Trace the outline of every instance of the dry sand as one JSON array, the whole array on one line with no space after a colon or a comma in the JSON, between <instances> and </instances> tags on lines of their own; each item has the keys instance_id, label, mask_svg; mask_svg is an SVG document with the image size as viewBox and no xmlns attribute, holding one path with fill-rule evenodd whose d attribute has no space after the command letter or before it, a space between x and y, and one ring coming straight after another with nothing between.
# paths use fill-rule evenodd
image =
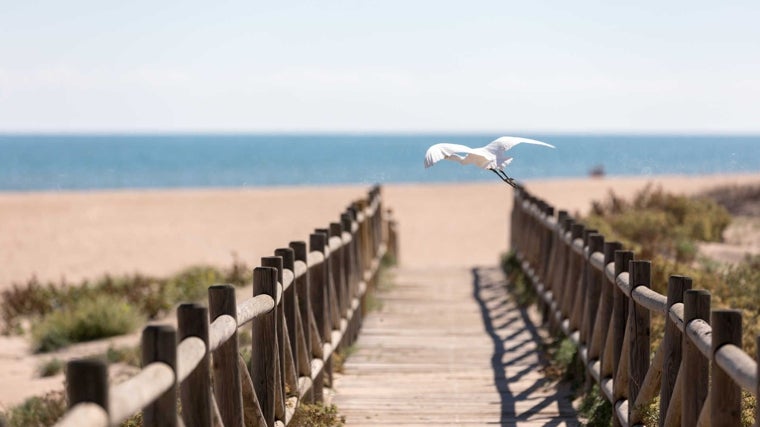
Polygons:
<instances>
[{"instance_id":1,"label":"dry sand","mask_svg":"<svg viewBox=\"0 0 760 427\"><path fill-rule=\"evenodd\" d=\"M136 272L154 275L168 275L186 266L203 263L222 266L231 265L233 252L250 265L293 240L308 240L309 232L339 219L339 214L351 201L364 195L367 188L361 186L337 186L264 189L236 189L161 191L136 191L0 194L0 289L35 276L43 280L95 278L105 273L118 274ZM392 208L399 223L403 262L425 266L448 265L470 265L494 262L508 244L507 227L512 191L501 182L488 183L417 185L385 185L385 206ZM574 212L585 212L593 199L602 199L612 187L619 194L631 193L651 181L677 192L696 192L711 186L732 183L760 183L760 175L723 176L536 180L527 182L527 189L556 206Z\"/></svg>"},{"instance_id":2,"label":"dry sand","mask_svg":"<svg viewBox=\"0 0 760 427\"><path fill-rule=\"evenodd\" d=\"M339 219L339 214L351 201L364 195L367 189L363 186L336 186L263 189L238 189L48 193L0 193L0 289L36 276L43 280L95 278L106 273L117 274L136 272L153 275L167 275L187 266L202 263L224 266L231 265L233 252L249 265L258 265L258 260L294 240L308 240L309 232ZM420 267L493 265L507 248L512 190L500 182L487 183L384 186L384 206L392 208L399 225L401 263ZM629 194L651 181L670 191L692 193L714 186L735 183L760 183L760 174L695 177L675 177L534 180L526 183L528 189L557 207L574 212L586 212L592 200L603 198L612 187L617 194ZM10 405L59 383L61 379L33 380L34 359L26 355L29 348L21 338L2 338L0 354L0 405Z\"/></svg>"}]
</instances>

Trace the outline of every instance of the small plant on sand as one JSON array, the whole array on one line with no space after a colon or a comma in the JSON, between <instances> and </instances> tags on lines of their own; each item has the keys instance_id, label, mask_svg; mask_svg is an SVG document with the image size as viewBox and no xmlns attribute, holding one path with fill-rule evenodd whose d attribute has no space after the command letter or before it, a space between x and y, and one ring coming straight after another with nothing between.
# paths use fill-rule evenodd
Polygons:
<instances>
[{"instance_id":1,"label":"small plant on sand","mask_svg":"<svg viewBox=\"0 0 760 427\"><path fill-rule=\"evenodd\" d=\"M302 404L297 407L293 418L289 424L292 427L341 427L345 425L345 417L339 414L336 405L308 404Z\"/></svg>"},{"instance_id":2,"label":"small plant on sand","mask_svg":"<svg viewBox=\"0 0 760 427\"><path fill-rule=\"evenodd\" d=\"M612 405L602 394L598 385L594 384L590 391L584 394L578 407L579 415L586 419L585 425L589 427L607 427L611 425L612 421Z\"/></svg>"},{"instance_id":3,"label":"small plant on sand","mask_svg":"<svg viewBox=\"0 0 760 427\"><path fill-rule=\"evenodd\" d=\"M363 302L365 309L369 312L382 310L383 306L383 302L378 294L389 290L394 286L393 273L390 268L381 266L377 273L374 287L372 286L368 286L363 297Z\"/></svg>"},{"instance_id":4,"label":"small plant on sand","mask_svg":"<svg viewBox=\"0 0 760 427\"><path fill-rule=\"evenodd\" d=\"M37 370L39 377L48 377L56 375L62 372L65 365L63 361L57 358L53 358L47 360L40 364Z\"/></svg>"},{"instance_id":5,"label":"small plant on sand","mask_svg":"<svg viewBox=\"0 0 760 427\"><path fill-rule=\"evenodd\" d=\"M357 349L355 345L350 345L352 346L342 347L332 354L333 367L334 371L339 373L343 373L344 366L346 359L356 352Z\"/></svg>"},{"instance_id":6,"label":"small plant on sand","mask_svg":"<svg viewBox=\"0 0 760 427\"><path fill-rule=\"evenodd\" d=\"M660 407L660 396L656 395L650 402L640 406L638 408L641 418L643 426L656 426L660 425L660 415L659 411Z\"/></svg>"},{"instance_id":7,"label":"small plant on sand","mask_svg":"<svg viewBox=\"0 0 760 427\"><path fill-rule=\"evenodd\" d=\"M8 410L3 416L5 424L0 424L10 427L46 427L54 425L65 413L67 406L66 399L63 392L58 391L48 393L41 397L33 397L28 399L21 404Z\"/></svg>"},{"instance_id":8,"label":"small plant on sand","mask_svg":"<svg viewBox=\"0 0 760 427\"><path fill-rule=\"evenodd\" d=\"M142 411L135 413L134 415L123 422L120 427L141 427L143 426L143 422Z\"/></svg>"},{"instance_id":9,"label":"small plant on sand","mask_svg":"<svg viewBox=\"0 0 760 427\"><path fill-rule=\"evenodd\" d=\"M114 347L110 346L106 351L103 358L109 363L122 363L130 366L139 367L141 366L141 346L123 347Z\"/></svg>"},{"instance_id":10,"label":"small plant on sand","mask_svg":"<svg viewBox=\"0 0 760 427\"><path fill-rule=\"evenodd\" d=\"M91 300L82 300L66 309L53 312L32 328L32 335L35 351L44 352L55 350L74 342L81 342L128 333L134 330L142 321L141 315L130 305L118 298L106 295L101 295Z\"/></svg>"},{"instance_id":11,"label":"small plant on sand","mask_svg":"<svg viewBox=\"0 0 760 427\"><path fill-rule=\"evenodd\" d=\"M519 260L514 252L510 252L501 256L501 266L507 279L507 286L515 297L519 306L524 307L530 306L537 301L537 295L533 287L523 272Z\"/></svg>"},{"instance_id":12,"label":"small plant on sand","mask_svg":"<svg viewBox=\"0 0 760 427\"><path fill-rule=\"evenodd\" d=\"M398 263L395 255L390 252L386 252L383 256L380 261L380 264L381 268L389 268L397 265Z\"/></svg>"}]
</instances>

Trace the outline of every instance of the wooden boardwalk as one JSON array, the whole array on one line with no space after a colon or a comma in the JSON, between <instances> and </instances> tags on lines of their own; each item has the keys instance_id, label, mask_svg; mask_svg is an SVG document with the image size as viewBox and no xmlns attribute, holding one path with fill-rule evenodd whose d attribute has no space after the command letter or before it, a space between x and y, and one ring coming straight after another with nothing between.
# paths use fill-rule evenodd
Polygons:
<instances>
[{"instance_id":1,"label":"wooden boardwalk","mask_svg":"<svg viewBox=\"0 0 760 427\"><path fill-rule=\"evenodd\" d=\"M463 426L486 425L517 426L546 426L579 425L567 393L557 389L545 380L540 368L538 333L525 312L517 308L504 289L503 275L495 268L470 269L455 268L440 270L400 268L395 273L393 289L378 293L383 307L367 316L354 353L347 360L342 374L336 374L333 401L346 417L347 426Z\"/></svg>"}]
</instances>

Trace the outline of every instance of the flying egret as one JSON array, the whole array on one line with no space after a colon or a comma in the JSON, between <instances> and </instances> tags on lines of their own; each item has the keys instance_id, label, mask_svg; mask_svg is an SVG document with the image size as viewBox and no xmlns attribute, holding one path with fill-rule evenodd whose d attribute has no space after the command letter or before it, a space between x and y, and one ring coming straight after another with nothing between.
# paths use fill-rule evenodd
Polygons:
<instances>
[{"instance_id":1,"label":"flying egret","mask_svg":"<svg viewBox=\"0 0 760 427\"><path fill-rule=\"evenodd\" d=\"M513 158L505 154L508 150L521 143L540 145L552 148L557 148L550 144L536 140L518 137L503 136L496 139L484 147L474 148L459 144L445 143L436 144L429 147L426 153L424 162L425 168L429 168L439 161L445 159L455 161L465 165L470 164L494 172L505 182L515 188L514 179L506 175L504 168L512 162Z\"/></svg>"}]
</instances>

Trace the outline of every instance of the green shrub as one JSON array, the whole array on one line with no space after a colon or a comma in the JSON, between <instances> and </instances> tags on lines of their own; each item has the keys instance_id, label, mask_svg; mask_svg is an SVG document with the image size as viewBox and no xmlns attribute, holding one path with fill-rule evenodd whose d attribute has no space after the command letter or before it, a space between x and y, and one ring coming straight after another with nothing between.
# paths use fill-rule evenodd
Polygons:
<instances>
[{"instance_id":1,"label":"green shrub","mask_svg":"<svg viewBox=\"0 0 760 427\"><path fill-rule=\"evenodd\" d=\"M756 216L760 210L760 185L756 184L748 185L729 185L717 187L705 192L702 196L709 198L725 208L733 215Z\"/></svg>"},{"instance_id":2,"label":"green shrub","mask_svg":"<svg viewBox=\"0 0 760 427\"><path fill-rule=\"evenodd\" d=\"M649 402L639 406L638 408L641 418L643 426L660 426L660 397L661 396L657 395Z\"/></svg>"},{"instance_id":3,"label":"green shrub","mask_svg":"<svg viewBox=\"0 0 760 427\"><path fill-rule=\"evenodd\" d=\"M21 404L12 408L4 414L5 420L8 427L46 427L54 425L63 415L67 408L66 400L63 392L58 391L48 393L41 397L33 397L28 399Z\"/></svg>"},{"instance_id":4,"label":"green shrub","mask_svg":"<svg viewBox=\"0 0 760 427\"><path fill-rule=\"evenodd\" d=\"M381 267L385 268L389 268L398 265L398 262L395 255L390 252L386 252L382 258L381 257L380 263Z\"/></svg>"},{"instance_id":5,"label":"green shrub","mask_svg":"<svg viewBox=\"0 0 760 427\"><path fill-rule=\"evenodd\" d=\"M749 392L742 390L742 409L740 417L742 426L750 427L757 425L754 423L757 403L757 399Z\"/></svg>"},{"instance_id":6,"label":"green shrub","mask_svg":"<svg viewBox=\"0 0 760 427\"><path fill-rule=\"evenodd\" d=\"M341 347L335 352L331 356L333 364L333 368L334 372L344 373L345 360L358 350L355 345L348 346Z\"/></svg>"},{"instance_id":7,"label":"green shrub","mask_svg":"<svg viewBox=\"0 0 760 427\"><path fill-rule=\"evenodd\" d=\"M47 316L32 329L32 337L36 351L43 352L55 350L71 343L87 341L123 334L133 331L141 322L142 318L135 308L117 297L106 295L101 295L91 299L85 299L71 305L64 310L56 311Z\"/></svg>"},{"instance_id":8,"label":"green shrub","mask_svg":"<svg viewBox=\"0 0 760 427\"><path fill-rule=\"evenodd\" d=\"M586 426L591 427L607 427L611 425L613 413L612 404L605 398L597 384L594 384L591 390L584 395L578 408L579 415L586 419Z\"/></svg>"},{"instance_id":9,"label":"green shrub","mask_svg":"<svg viewBox=\"0 0 760 427\"><path fill-rule=\"evenodd\" d=\"M167 281L167 288L176 293L168 298L173 301L194 301L204 297L206 295L208 287L214 284L223 282L225 277L224 273L215 268L207 266L195 266L183 270Z\"/></svg>"},{"instance_id":10,"label":"green shrub","mask_svg":"<svg viewBox=\"0 0 760 427\"><path fill-rule=\"evenodd\" d=\"M326 406L321 404L302 404L297 407L289 426L294 427L341 427L345 425L345 417L340 415L335 405Z\"/></svg>"},{"instance_id":11,"label":"green shrub","mask_svg":"<svg viewBox=\"0 0 760 427\"><path fill-rule=\"evenodd\" d=\"M21 332L20 328L19 317L26 315L41 315L52 311L56 303L56 296L59 292L56 286L52 282L45 285L39 282L36 277L32 277L25 285L15 284L10 288L2 291L2 295L3 303L1 308L4 333Z\"/></svg>"},{"instance_id":12,"label":"green shrub","mask_svg":"<svg viewBox=\"0 0 760 427\"><path fill-rule=\"evenodd\" d=\"M141 427L143 426L143 422L142 411L140 411L135 414L123 422L120 427Z\"/></svg>"},{"instance_id":13,"label":"green shrub","mask_svg":"<svg viewBox=\"0 0 760 427\"><path fill-rule=\"evenodd\" d=\"M48 377L56 375L62 372L65 365L63 361L57 358L52 358L42 363L38 368L38 375L41 377Z\"/></svg>"},{"instance_id":14,"label":"green shrub","mask_svg":"<svg viewBox=\"0 0 760 427\"><path fill-rule=\"evenodd\" d=\"M235 258L231 268L224 270L206 266L196 266L188 268L168 278L157 278L138 274L119 276L106 275L93 282L85 280L78 284L57 283L53 282L43 283L34 277L24 284L15 284L1 293L0 316L2 320L1 331L6 334L23 332L21 328L21 318L42 318L56 311L66 310L84 300L93 299L100 295L109 295L121 298L133 306L147 318L155 318L164 314L171 310L177 302L197 300L205 296L207 288L216 283L229 283L239 286L251 284L251 273L246 266Z\"/></svg>"},{"instance_id":15,"label":"green shrub","mask_svg":"<svg viewBox=\"0 0 760 427\"><path fill-rule=\"evenodd\" d=\"M591 214L583 220L589 227L597 229L609 239L622 241L625 246L636 251L638 256L644 259L650 259L658 255L663 255L681 262L691 262L696 252L694 241L721 241L723 233L730 223L731 217L727 209L708 197L691 197L666 193L661 188L649 185L634 195L632 201L627 201L611 192L606 201L593 203Z\"/></svg>"},{"instance_id":16,"label":"green shrub","mask_svg":"<svg viewBox=\"0 0 760 427\"><path fill-rule=\"evenodd\" d=\"M712 292L712 306L717 308L721 307L738 309L742 310L743 336L743 348L749 355L756 355L756 338L760 333L760 312L757 308L760 304L760 255L747 256L741 263L717 267L712 273L719 278L705 288Z\"/></svg>"},{"instance_id":17,"label":"green shrub","mask_svg":"<svg viewBox=\"0 0 760 427\"><path fill-rule=\"evenodd\" d=\"M104 358L110 363L123 363L130 366L139 367L141 366L141 361L142 355L140 346L135 346L131 347L109 347L106 351Z\"/></svg>"},{"instance_id":18,"label":"green shrub","mask_svg":"<svg viewBox=\"0 0 760 427\"><path fill-rule=\"evenodd\" d=\"M522 270L520 262L514 252L510 252L501 256L501 267L507 279L507 286L515 298L518 305L522 307L526 307L531 305L537 301L537 295L532 285Z\"/></svg>"}]
</instances>

